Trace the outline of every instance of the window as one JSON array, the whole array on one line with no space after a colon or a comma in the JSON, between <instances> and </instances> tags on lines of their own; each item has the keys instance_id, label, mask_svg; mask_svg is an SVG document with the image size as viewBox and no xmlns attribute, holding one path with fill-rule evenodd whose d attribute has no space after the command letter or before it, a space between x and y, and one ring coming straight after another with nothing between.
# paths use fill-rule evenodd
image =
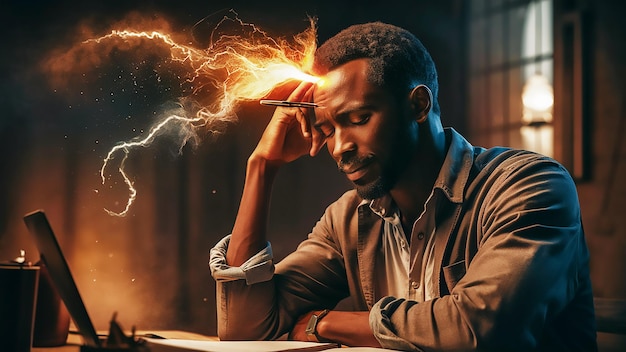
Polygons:
<instances>
[{"instance_id":1,"label":"window","mask_svg":"<svg viewBox=\"0 0 626 352\"><path fill-rule=\"evenodd\" d=\"M549 156L553 156L553 74L553 28L552 0L476 0L469 2L470 17L469 22L469 107L470 113L468 127L472 142L487 147L500 145L536 151Z\"/></svg>"}]
</instances>

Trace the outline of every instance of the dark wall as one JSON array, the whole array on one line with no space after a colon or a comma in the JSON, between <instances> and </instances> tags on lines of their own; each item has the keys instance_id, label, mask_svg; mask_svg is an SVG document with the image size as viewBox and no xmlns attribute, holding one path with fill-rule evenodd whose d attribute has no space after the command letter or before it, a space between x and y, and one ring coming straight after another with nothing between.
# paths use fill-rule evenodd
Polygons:
<instances>
[{"instance_id":1,"label":"dark wall","mask_svg":"<svg viewBox=\"0 0 626 352\"><path fill-rule=\"evenodd\" d=\"M119 211L126 203L129 191L119 177L103 185L99 173L108 151L119 142L144 135L164 105L178 97L176 73L162 68L159 56L149 56L142 62L118 52L105 56L91 68L65 67L64 84L53 85L41 65L53 53L59 55L90 33L101 35L134 12L134 20L166 21L181 38L199 34L192 28L204 18L232 7L240 18L276 35L293 35L307 28L306 15L317 16L320 42L352 23L379 20L405 27L420 37L430 50L440 70L441 100L444 123L464 130L463 26L462 1L369 2L365 1L271 2L166 1L112 1L94 2L8 0L0 4L0 21L5 49L0 57L0 166L0 261L15 257L20 249L26 249L30 260L36 260L36 250L20 218L27 212L41 207L48 213L97 329L106 329L111 315L117 310L120 323L140 329L186 329L214 335L215 331L214 284L207 269L208 250L232 228L243 183L245 164L272 112L255 104L242 104L237 122L228 124L219 135L205 137L197 148L185 147L181 155L169 144L139 150L125 162L138 196L126 217L109 216L103 208ZM271 219L271 238L276 255L282 257L304 238L328 204L349 187L325 152L317 158L304 158L283 169L275 186Z\"/></svg>"},{"instance_id":2,"label":"dark wall","mask_svg":"<svg viewBox=\"0 0 626 352\"><path fill-rule=\"evenodd\" d=\"M626 5L619 1L605 1L593 2L589 1L585 10L586 28L587 78L586 87L588 99L587 130L589 138L588 150L589 178L578 183L578 188L591 256L591 270L595 296L626 299L626 283L622 278L626 277L626 231L623 225L624 209L626 209L626 141L624 137L626 130L626 32L621 15L626 9Z\"/></svg>"}]
</instances>

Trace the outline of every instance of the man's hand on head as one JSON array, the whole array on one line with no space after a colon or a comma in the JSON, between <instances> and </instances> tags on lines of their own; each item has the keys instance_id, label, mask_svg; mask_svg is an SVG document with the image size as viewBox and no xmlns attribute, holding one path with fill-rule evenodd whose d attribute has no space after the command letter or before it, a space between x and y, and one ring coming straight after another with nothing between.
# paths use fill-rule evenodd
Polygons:
<instances>
[{"instance_id":1,"label":"man's hand on head","mask_svg":"<svg viewBox=\"0 0 626 352\"><path fill-rule=\"evenodd\" d=\"M256 148L250 158L262 158L278 166L287 163L291 162L306 154L310 154L312 142L311 140L312 136L310 121L311 107L277 107ZM303 82L289 95L288 101L305 101L310 98L313 83Z\"/></svg>"}]
</instances>

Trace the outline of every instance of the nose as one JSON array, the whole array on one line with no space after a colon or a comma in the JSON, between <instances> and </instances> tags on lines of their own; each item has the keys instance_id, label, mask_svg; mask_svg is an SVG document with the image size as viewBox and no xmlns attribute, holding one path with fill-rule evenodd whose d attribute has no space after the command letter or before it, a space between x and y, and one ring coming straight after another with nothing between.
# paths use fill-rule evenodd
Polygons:
<instances>
[{"instance_id":1,"label":"nose","mask_svg":"<svg viewBox=\"0 0 626 352\"><path fill-rule=\"evenodd\" d=\"M335 159L339 160L347 153L352 152L356 150L356 144L349 131L345 129L336 128L333 137L329 144L332 149L332 155Z\"/></svg>"}]
</instances>

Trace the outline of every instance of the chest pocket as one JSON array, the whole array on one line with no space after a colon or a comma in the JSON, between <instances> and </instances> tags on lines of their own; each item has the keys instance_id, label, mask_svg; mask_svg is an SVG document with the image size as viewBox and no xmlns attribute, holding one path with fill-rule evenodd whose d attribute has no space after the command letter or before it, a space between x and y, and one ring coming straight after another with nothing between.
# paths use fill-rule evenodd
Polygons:
<instances>
[{"instance_id":1,"label":"chest pocket","mask_svg":"<svg viewBox=\"0 0 626 352\"><path fill-rule=\"evenodd\" d=\"M466 273L465 260L462 260L442 268L444 279L447 287L450 292L455 286L458 282Z\"/></svg>"}]
</instances>

